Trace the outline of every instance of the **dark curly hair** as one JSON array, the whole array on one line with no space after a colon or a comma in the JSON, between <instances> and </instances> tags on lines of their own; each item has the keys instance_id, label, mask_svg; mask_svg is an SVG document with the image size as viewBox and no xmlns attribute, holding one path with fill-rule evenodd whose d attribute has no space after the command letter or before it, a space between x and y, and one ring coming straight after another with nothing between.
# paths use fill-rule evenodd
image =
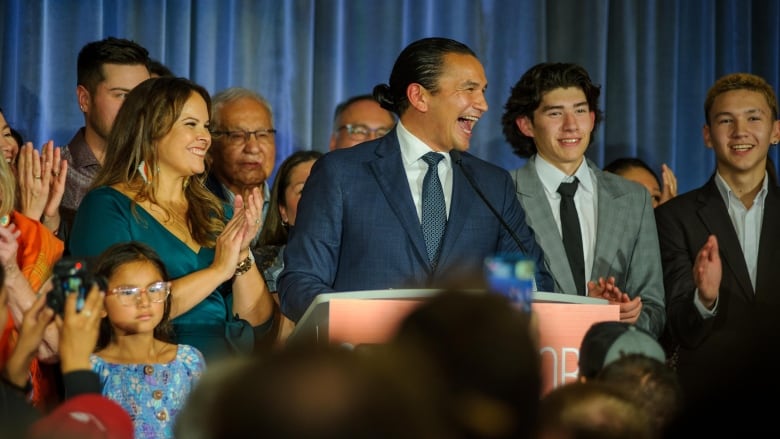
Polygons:
<instances>
[{"instance_id":1,"label":"dark curly hair","mask_svg":"<svg viewBox=\"0 0 780 439\"><path fill-rule=\"evenodd\" d=\"M517 119L524 116L533 120L534 111L539 107L544 95L548 92L558 88L567 88L574 87L579 88L584 92L590 111L595 113L593 133L603 118L603 114L598 106L598 99L600 95L600 86L593 83L587 71L581 66L571 63L540 63L528 70L513 87L509 98L504 106L505 111L502 117L503 132L507 141L512 147L515 154L521 157L529 157L537 152L533 138L524 135L515 124Z\"/></svg>"}]
</instances>

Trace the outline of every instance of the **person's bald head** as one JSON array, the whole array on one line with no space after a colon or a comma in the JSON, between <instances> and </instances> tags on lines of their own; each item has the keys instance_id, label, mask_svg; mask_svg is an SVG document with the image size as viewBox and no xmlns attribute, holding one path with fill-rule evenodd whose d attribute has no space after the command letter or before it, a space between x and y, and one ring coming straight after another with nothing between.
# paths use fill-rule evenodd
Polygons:
<instances>
[{"instance_id":1,"label":"person's bald head","mask_svg":"<svg viewBox=\"0 0 780 439\"><path fill-rule=\"evenodd\" d=\"M378 102L370 95L359 95L351 98L337 106L334 115L334 124L329 146L330 150L345 148L382 136L391 130L396 122L392 113L382 108Z\"/></svg>"}]
</instances>

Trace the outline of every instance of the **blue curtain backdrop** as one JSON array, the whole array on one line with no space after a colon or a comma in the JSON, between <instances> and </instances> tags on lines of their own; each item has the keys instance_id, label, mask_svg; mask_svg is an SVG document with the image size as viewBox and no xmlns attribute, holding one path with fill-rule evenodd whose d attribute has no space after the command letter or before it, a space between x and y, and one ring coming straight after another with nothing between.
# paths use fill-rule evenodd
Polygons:
<instances>
[{"instance_id":1,"label":"blue curtain backdrop","mask_svg":"<svg viewBox=\"0 0 780 439\"><path fill-rule=\"evenodd\" d=\"M713 155L702 143L703 103L706 91L718 76L740 70L764 76L776 89L780 88L780 0L213 0L0 0L0 102L10 123L38 146L50 138L62 146L84 122L76 101L76 57L83 44L112 35L137 40L178 75L189 77L214 93L231 85L256 89L272 102L277 130L277 163L296 149L327 150L334 105L348 96L370 92L375 84L387 82L395 57L410 41L429 36L444 36L462 41L474 49L487 69L489 110L476 127L471 153L511 170L524 162L513 155L501 134L500 117L510 88L527 68L541 61L570 61L582 64L602 87L602 104L606 117L587 155L601 166L619 156L640 156L658 171L661 163L668 163L677 173L681 192L699 186L710 176L714 165ZM776 147L770 154L778 164Z\"/></svg>"}]
</instances>

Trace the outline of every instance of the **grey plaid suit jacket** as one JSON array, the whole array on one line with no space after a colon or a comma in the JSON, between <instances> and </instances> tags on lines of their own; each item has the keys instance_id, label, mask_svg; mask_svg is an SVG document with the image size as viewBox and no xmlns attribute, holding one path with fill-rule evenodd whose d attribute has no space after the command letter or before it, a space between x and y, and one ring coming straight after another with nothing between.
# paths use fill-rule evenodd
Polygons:
<instances>
[{"instance_id":1,"label":"grey plaid suit jacket","mask_svg":"<svg viewBox=\"0 0 780 439\"><path fill-rule=\"evenodd\" d=\"M640 185L613 174L602 172L592 161L586 161L596 179L598 193L596 246L590 280L596 280L600 277L614 276L618 287L632 298L640 295L643 307L636 325L660 337L665 324L664 289L658 238L653 210L647 190ZM576 288L560 234L535 166L535 155L527 161L525 166L511 172L518 198L526 213L526 220L533 230L537 241L543 250L548 268L555 282L555 293L576 294Z\"/></svg>"}]
</instances>

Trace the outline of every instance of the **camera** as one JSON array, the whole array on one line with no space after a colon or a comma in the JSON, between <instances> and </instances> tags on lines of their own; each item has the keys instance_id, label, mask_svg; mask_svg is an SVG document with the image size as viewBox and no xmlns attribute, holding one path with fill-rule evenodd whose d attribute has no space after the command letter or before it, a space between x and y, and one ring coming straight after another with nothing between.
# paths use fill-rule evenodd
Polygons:
<instances>
[{"instance_id":1,"label":"camera","mask_svg":"<svg viewBox=\"0 0 780 439\"><path fill-rule=\"evenodd\" d=\"M47 295L47 305L57 313L61 315L64 313L64 306L67 295L72 294L78 294L76 306L78 313L83 308L86 297L93 285L97 284L101 290L105 290L107 287L105 280L99 277L96 277L89 273L86 260L72 257L65 257L56 263L53 269L53 288Z\"/></svg>"}]
</instances>

